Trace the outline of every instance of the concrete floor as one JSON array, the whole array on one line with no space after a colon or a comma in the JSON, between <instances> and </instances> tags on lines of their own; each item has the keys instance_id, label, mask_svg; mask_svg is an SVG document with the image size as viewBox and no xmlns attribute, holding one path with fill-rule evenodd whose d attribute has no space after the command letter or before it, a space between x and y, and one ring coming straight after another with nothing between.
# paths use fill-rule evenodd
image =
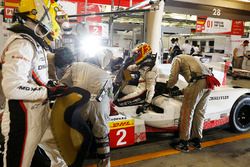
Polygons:
<instances>
[{"instance_id":1,"label":"concrete floor","mask_svg":"<svg viewBox=\"0 0 250 167\"><path fill-rule=\"evenodd\" d=\"M246 140L237 141L230 143L215 146L208 148L204 148L203 150L199 151L195 151L188 153L181 153L176 155L172 155L159 158L150 160L142 161L133 164L127 165L122 165L125 167L245 167L249 166L250 154L250 139L246 139Z\"/></svg>"}]
</instances>

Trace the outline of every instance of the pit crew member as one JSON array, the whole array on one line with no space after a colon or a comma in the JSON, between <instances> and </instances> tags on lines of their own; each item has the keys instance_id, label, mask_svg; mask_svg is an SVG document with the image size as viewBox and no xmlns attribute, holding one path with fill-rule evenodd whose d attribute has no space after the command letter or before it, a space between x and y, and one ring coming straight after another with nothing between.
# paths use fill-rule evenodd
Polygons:
<instances>
[{"instance_id":1,"label":"pit crew member","mask_svg":"<svg viewBox=\"0 0 250 167\"><path fill-rule=\"evenodd\" d=\"M201 143L205 111L209 94L214 87L220 85L219 81L211 74L210 70L197 59L189 55L181 55L177 56L174 60L172 64L171 71L167 85L168 88L172 88L177 83L179 74L183 76L188 83L188 86L183 90L184 98L182 102L180 122L179 129L180 136L180 140L176 145L175 143L175 148L184 152L189 152L189 141L196 149L201 149Z\"/></svg>"},{"instance_id":2,"label":"pit crew member","mask_svg":"<svg viewBox=\"0 0 250 167\"><path fill-rule=\"evenodd\" d=\"M89 62L76 62L71 65L66 71L60 82L68 86L73 86L82 88L89 91L91 94L91 100L83 110L82 112L82 116L86 121L90 121L92 126L92 131L96 141L97 145L97 155L98 159L97 166L100 167L110 167L110 158L109 135L109 131L108 122L110 110L110 106L109 106L112 89L112 82L110 74L103 70L109 63L110 57L104 54L99 55L88 59ZM59 64L63 64L55 61L56 65Z\"/></svg>"},{"instance_id":3,"label":"pit crew member","mask_svg":"<svg viewBox=\"0 0 250 167\"><path fill-rule=\"evenodd\" d=\"M1 130L5 140L4 149L4 156L3 161L4 167L27 167L31 165L32 158L39 143L41 147L45 150L51 161L51 166L63 167L67 165L61 157L53 140L53 136L50 130L49 121L49 108L48 99L54 98L61 95L65 88L66 87L56 87L54 88L47 86L48 80L48 68L46 52L49 48L49 41L53 41L59 34L60 30L59 26L56 21L56 11L60 10L56 2L48 0L20 0L17 10L14 14L19 22L8 29L14 33L7 41L1 54L3 79L2 84L3 91L6 98L6 103L1 126Z\"/></svg>"},{"instance_id":4,"label":"pit crew member","mask_svg":"<svg viewBox=\"0 0 250 167\"><path fill-rule=\"evenodd\" d=\"M242 68L242 64L244 56L246 56L246 53L249 42L248 40L244 40L242 44L234 49L233 54L233 68L240 68L240 69Z\"/></svg>"}]
</instances>

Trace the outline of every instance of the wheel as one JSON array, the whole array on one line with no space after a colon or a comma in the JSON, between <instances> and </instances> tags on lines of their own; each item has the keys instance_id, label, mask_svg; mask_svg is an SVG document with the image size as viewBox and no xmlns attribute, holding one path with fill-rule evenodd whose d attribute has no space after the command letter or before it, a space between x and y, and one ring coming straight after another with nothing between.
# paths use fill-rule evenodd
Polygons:
<instances>
[{"instance_id":1,"label":"wheel","mask_svg":"<svg viewBox=\"0 0 250 167\"><path fill-rule=\"evenodd\" d=\"M249 130L250 130L250 95L243 95L235 102L232 108L230 115L230 125L234 131L241 132L245 132Z\"/></svg>"}]
</instances>

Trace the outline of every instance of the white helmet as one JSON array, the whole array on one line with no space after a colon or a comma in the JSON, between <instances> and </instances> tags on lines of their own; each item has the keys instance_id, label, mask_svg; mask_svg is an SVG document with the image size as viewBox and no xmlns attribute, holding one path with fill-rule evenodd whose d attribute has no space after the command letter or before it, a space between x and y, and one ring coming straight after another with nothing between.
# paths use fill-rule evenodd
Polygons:
<instances>
[{"instance_id":1,"label":"white helmet","mask_svg":"<svg viewBox=\"0 0 250 167\"><path fill-rule=\"evenodd\" d=\"M62 26L61 26L64 34L71 34L72 33L72 29L73 29L69 22L67 22L67 21L63 23Z\"/></svg>"}]
</instances>

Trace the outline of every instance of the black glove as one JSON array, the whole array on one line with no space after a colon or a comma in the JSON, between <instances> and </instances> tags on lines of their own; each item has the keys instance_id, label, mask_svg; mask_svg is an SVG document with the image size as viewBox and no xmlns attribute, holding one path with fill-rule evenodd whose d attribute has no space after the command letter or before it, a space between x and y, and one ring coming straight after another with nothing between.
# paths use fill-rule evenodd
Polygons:
<instances>
[{"instance_id":1,"label":"black glove","mask_svg":"<svg viewBox=\"0 0 250 167\"><path fill-rule=\"evenodd\" d=\"M176 90L170 90L169 92L169 96L172 97L183 95L183 94L182 90L178 90L180 89Z\"/></svg>"},{"instance_id":2,"label":"black glove","mask_svg":"<svg viewBox=\"0 0 250 167\"><path fill-rule=\"evenodd\" d=\"M166 83L160 82L156 82L155 89L155 95L153 96L157 96L165 93L169 93L166 91L168 90L167 87Z\"/></svg>"},{"instance_id":3,"label":"black glove","mask_svg":"<svg viewBox=\"0 0 250 167\"><path fill-rule=\"evenodd\" d=\"M58 97L63 96L65 92L68 88L67 86L57 85L55 86L47 86L47 91L48 99L50 100L54 100Z\"/></svg>"},{"instance_id":4,"label":"black glove","mask_svg":"<svg viewBox=\"0 0 250 167\"><path fill-rule=\"evenodd\" d=\"M149 103L145 102L143 105L138 107L136 111L136 114L140 115L138 114L142 113L145 113L145 109L146 111L147 109L150 105Z\"/></svg>"},{"instance_id":5,"label":"black glove","mask_svg":"<svg viewBox=\"0 0 250 167\"><path fill-rule=\"evenodd\" d=\"M46 86L49 87L53 87L58 86L58 85L57 81L49 80Z\"/></svg>"}]
</instances>

